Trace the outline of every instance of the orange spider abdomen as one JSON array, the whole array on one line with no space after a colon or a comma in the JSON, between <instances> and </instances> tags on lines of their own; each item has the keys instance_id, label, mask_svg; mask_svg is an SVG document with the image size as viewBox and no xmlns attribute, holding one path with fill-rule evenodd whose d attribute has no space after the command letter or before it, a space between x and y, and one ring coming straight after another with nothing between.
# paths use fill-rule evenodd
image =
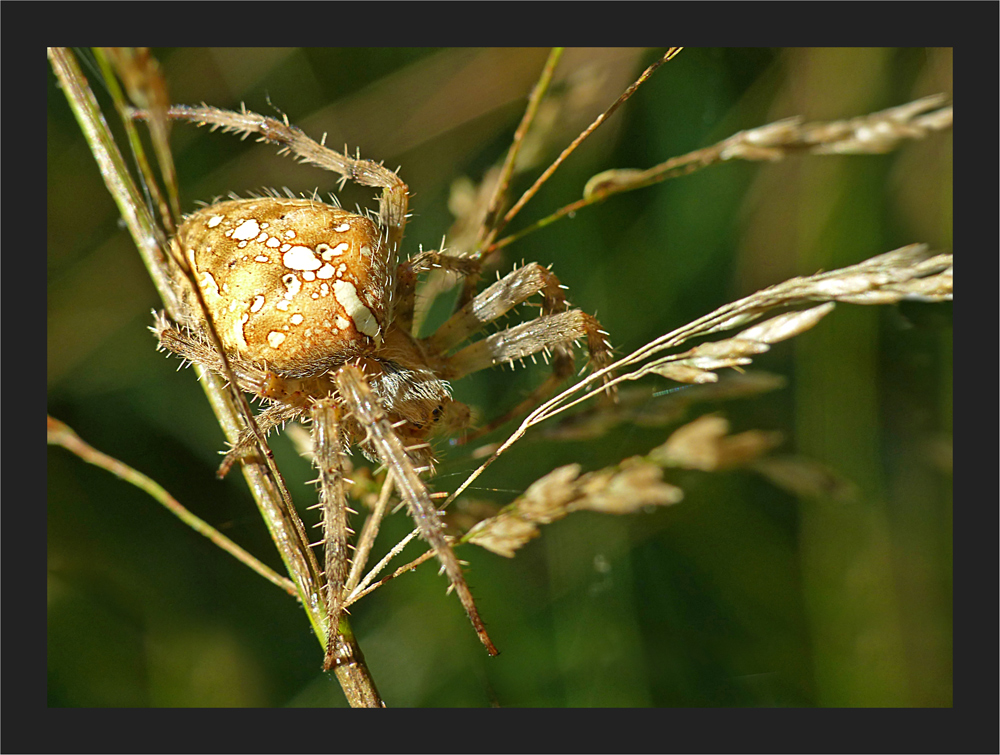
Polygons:
<instances>
[{"instance_id":1,"label":"orange spider abdomen","mask_svg":"<svg viewBox=\"0 0 1000 755\"><path fill-rule=\"evenodd\" d=\"M175 238L192 269L224 348L283 374L297 376L316 374L373 349L385 327L388 279L386 243L376 224L367 218L315 200L264 197L220 202L187 216Z\"/></svg>"}]
</instances>

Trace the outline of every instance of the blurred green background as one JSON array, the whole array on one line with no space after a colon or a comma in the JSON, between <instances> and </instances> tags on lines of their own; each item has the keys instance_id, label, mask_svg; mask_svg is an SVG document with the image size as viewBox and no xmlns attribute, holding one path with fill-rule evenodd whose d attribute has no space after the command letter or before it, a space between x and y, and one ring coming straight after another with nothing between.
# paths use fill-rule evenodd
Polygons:
<instances>
[{"instance_id":1,"label":"blurred green background","mask_svg":"<svg viewBox=\"0 0 1000 755\"><path fill-rule=\"evenodd\" d=\"M577 514L551 525L511 561L465 545L469 582L501 656L488 659L435 567L427 565L365 598L352 611L354 627L384 699L392 706L942 706L952 704L951 306L908 304L895 307L840 307L815 329L757 359L755 366L787 377L786 388L751 400L701 408L724 411L736 430L784 430L787 450L821 462L857 488L853 499L793 496L749 472L667 474L687 495L677 506L628 517ZM48 449L48 701L50 706L344 706L336 680L320 672L321 650L296 602L177 521L144 494L57 448ZM621 354L727 302L794 275L839 267L917 241L952 250L952 136L947 132L883 156L808 157L769 165L726 164L591 207L508 248L501 271L524 259L553 264L576 306L597 314ZM281 564L240 476L214 480L223 439L192 373L156 350L148 328L157 298L51 73L48 94L48 409L90 443L158 480L185 505L277 569ZM156 49L175 102L272 112L267 98L310 134L400 167L413 195L406 248L436 248L451 223L447 196L456 179L478 180L504 154L546 50L326 49ZM757 125L797 114L813 120L853 117L952 88L950 49L685 49L571 157L515 223L515 229L579 197L588 177L607 168L646 167ZM277 156L273 148L180 124L171 133L185 210L218 196L268 187L331 191L336 177ZM556 465L576 462L596 470L661 443L673 429L621 426L595 441L558 442L527 438L481 477L473 496L502 506ZM567 50L553 92L562 102L533 177L662 51L634 49ZM456 394L488 418L513 405L544 373L543 367L471 375L455 386ZM316 498L308 466L281 436L273 444L300 510ZM442 449L437 488L453 489L473 466L466 449ZM383 547L411 528L401 513L384 526ZM371 190L348 189L343 204L374 206ZM672 385L656 378L642 385L652 394Z\"/></svg>"}]
</instances>

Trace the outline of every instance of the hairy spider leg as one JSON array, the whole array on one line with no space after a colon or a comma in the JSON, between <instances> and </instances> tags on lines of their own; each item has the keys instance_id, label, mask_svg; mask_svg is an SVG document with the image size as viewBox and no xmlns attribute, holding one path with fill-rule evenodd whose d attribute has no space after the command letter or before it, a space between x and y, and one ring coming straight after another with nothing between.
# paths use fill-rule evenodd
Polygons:
<instances>
[{"instance_id":1,"label":"hairy spider leg","mask_svg":"<svg viewBox=\"0 0 1000 755\"><path fill-rule=\"evenodd\" d=\"M330 670L336 663L337 637L344 599L344 591L349 569L348 538L349 534L347 498L345 486L345 449L347 441L337 402L333 397L314 401L311 408L313 451L313 461L319 473L320 502L323 512L324 553L327 590L328 631L324 670Z\"/></svg>"},{"instance_id":2,"label":"hairy spider leg","mask_svg":"<svg viewBox=\"0 0 1000 755\"><path fill-rule=\"evenodd\" d=\"M409 335L417 336L413 331L416 284L420 273L436 269L443 269L466 277L476 274L481 268L481 263L473 258L452 256L444 252L432 250L421 252L410 259L399 263L396 274L396 286L394 300L394 324Z\"/></svg>"},{"instance_id":3,"label":"hairy spider leg","mask_svg":"<svg viewBox=\"0 0 1000 755\"><path fill-rule=\"evenodd\" d=\"M421 537L433 548L480 639L490 655L496 656L498 652L488 635L462 571L459 561L445 536L440 512L431 500L427 489L411 461L406 449L370 388L361 370L353 365L345 365L336 372L335 379L341 399L348 410L364 429L367 434L366 439L376 450L382 462L392 474L394 483L418 528Z\"/></svg>"},{"instance_id":4,"label":"hairy spider leg","mask_svg":"<svg viewBox=\"0 0 1000 755\"><path fill-rule=\"evenodd\" d=\"M591 368L599 371L611 362L611 349L606 339L607 335L596 318L579 310L570 309L561 285L554 273L537 263L529 263L489 286L458 311L431 336L421 341L430 353L440 355L442 377L455 379L479 370L524 358L541 351L552 354L552 372L546 381L515 407L478 430L465 436L463 443L493 430L513 417L530 410L547 398L574 371L573 344L577 339L586 338ZM542 314L537 318L498 332L467 346L450 356L444 354L536 293L542 295Z\"/></svg>"}]
</instances>

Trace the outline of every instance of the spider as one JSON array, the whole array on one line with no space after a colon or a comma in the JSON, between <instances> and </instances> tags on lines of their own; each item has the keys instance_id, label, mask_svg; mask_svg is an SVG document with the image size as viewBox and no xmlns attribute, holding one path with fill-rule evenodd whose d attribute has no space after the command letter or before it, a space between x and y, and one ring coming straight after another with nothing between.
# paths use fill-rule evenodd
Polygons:
<instances>
[{"instance_id":1,"label":"spider","mask_svg":"<svg viewBox=\"0 0 1000 755\"><path fill-rule=\"evenodd\" d=\"M433 471L434 457L428 440L434 433L463 431L471 426L470 408L452 398L450 382L467 374L540 353L551 358L552 374L527 401L540 400L573 371L575 343L585 339L591 367L599 370L610 363L610 347L598 319L569 305L556 275L536 262L519 267L469 299L434 334L420 339L413 334L415 286L419 274L438 267L475 282L483 264L478 256L451 256L444 249L399 259L408 211L409 188L395 172L378 163L330 150L286 121L249 112L178 106L170 109L170 117L246 135L254 134L307 163L341 175L341 187L348 180L379 189L378 211L359 215L315 198L268 196L220 201L185 217L170 245L185 274L177 282L186 293L188 318L178 324L159 313L153 329L164 349L225 376L227 362L240 389L270 403L255 419L264 434L294 418L311 422L323 520L329 630L324 669L338 664L334 643L348 576L348 509L345 494L345 453L357 445L367 458L385 465L420 534L434 552L489 655L496 654L422 476ZM488 325L537 293L542 298L539 316L462 346ZM247 428L224 460L220 474L254 448L254 433ZM213 330L225 357L214 347Z\"/></svg>"}]
</instances>

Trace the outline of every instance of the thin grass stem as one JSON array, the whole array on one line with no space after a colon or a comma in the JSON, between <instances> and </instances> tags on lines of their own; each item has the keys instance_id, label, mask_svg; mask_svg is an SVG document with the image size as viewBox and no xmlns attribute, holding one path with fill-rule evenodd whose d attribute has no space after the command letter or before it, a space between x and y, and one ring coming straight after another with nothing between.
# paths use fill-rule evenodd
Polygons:
<instances>
[{"instance_id":1,"label":"thin grass stem","mask_svg":"<svg viewBox=\"0 0 1000 755\"><path fill-rule=\"evenodd\" d=\"M87 443L68 425L48 415L47 420L47 440L49 444L61 446L88 463L99 467L144 491L191 528L208 539L265 578L291 595L296 595L296 588L292 581L280 575L209 524L191 512L154 480L123 462L96 449Z\"/></svg>"},{"instance_id":2,"label":"thin grass stem","mask_svg":"<svg viewBox=\"0 0 1000 755\"><path fill-rule=\"evenodd\" d=\"M601 114L568 145L557 158L538 178L510 209L505 215L494 231L494 235L503 229L518 213L576 148L634 94L637 89L662 65L675 57L683 48L671 48L657 61L646 69L633 84L628 87L611 106Z\"/></svg>"}]
</instances>

